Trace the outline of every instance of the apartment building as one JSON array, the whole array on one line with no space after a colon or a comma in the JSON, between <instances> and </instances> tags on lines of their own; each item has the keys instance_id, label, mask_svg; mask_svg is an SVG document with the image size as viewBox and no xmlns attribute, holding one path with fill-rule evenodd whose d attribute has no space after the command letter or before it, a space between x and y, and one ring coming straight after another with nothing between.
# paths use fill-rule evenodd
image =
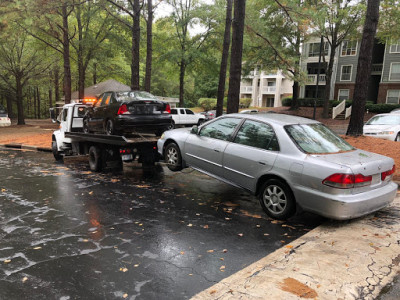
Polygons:
<instances>
[{"instance_id":1,"label":"apartment building","mask_svg":"<svg viewBox=\"0 0 400 300\"><path fill-rule=\"evenodd\" d=\"M376 103L385 103L398 104L400 96L400 41L393 43L382 44L376 41L373 48L372 63L372 68L371 73L366 75L370 77L367 93L368 97L367 100ZM331 88L330 99L344 100L353 98L358 59L360 48L360 41L345 40L337 50L334 61ZM318 96L317 91L318 62L320 47L320 38L314 38L304 44L302 50L301 69L308 73L308 80L306 85L300 87L300 97L307 98L323 98L327 82L325 74L330 53L329 44L324 42L320 67L320 74L318 82Z\"/></svg>"},{"instance_id":2,"label":"apartment building","mask_svg":"<svg viewBox=\"0 0 400 300\"><path fill-rule=\"evenodd\" d=\"M292 91L293 81L288 78L280 70L272 72L264 71L255 68L249 75L242 78L240 90L240 98L252 98L251 106L258 107L278 107L282 106L282 100L283 98L292 96Z\"/></svg>"}]
</instances>

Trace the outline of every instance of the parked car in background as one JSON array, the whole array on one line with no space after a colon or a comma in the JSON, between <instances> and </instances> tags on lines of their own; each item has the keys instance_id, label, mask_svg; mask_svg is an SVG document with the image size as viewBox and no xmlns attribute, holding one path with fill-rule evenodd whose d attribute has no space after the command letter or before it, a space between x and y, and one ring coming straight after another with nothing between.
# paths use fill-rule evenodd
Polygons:
<instances>
[{"instance_id":1,"label":"parked car in background","mask_svg":"<svg viewBox=\"0 0 400 300\"><path fill-rule=\"evenodd\" d=\"M4 127L9 126L11 125L11 121L8 115L7 111L3 105L0 105L0 127Z\"/></svg>"},{"instance_id":2,"label":"parked car in background","mask_svg":"<svg viewBox=\"0 0 400 300\"><path fill-rule=\"evenodd\" d=\"M399 113L400 115L400 108L395 108L397 109L393 109L390 113Z\"/></svg>"},{"instance_id":3,"label":"parked car in background","mask_svg":"<svg viewBox=\"0 0 400 300\"><path fill-rule=\"evenodd\" d=\"M397 185L391 180L395 169L393 159L388 157L356 149L319 122L304 118L274 113L249 115L245 114L229 114L210 121L199 127L195 126L190 130L185 128L166 131L158 141L158 152L164 157L169 170L178 171L188 166L225 182L244 189L258 196L262 208L270 217L278 219L287 219L295 213L297 207L334 219L350 219L370 213L388 205L396 197Z\"/></svg>"},{"instance_id":4,"label":"parked car in background","mask_svg":"<svg viewBox=\"0 0 400 300\"><path fill-rule=\"evenodd\" d=\"M191 110L187 108L175 108L171 109L171 115L173 120L171 128L173 128L178 125L188 126L195 125L200 125L206 121L206 117L204 115L195 113Z\"/></svg>"},{"instance_id":5,"label":"parked car in background","mask_svg":"<svg viewBox=\"0 0 400 300\"><path fill-rule=\"evenodd\" d=\"M243 110L238 113L250 114L254 114L258 113L258 110L256 109L245 109L247 110Z\"/></svg>"},{"instance_id":6,"label":"parked car in background","mask_svg":"<svg viewBox=\"0 0 400 300\"><path fill-rule=\"evenodd\" d=\"M110 135L116 135L128 133L154 133L160 135L171 126L172 118L170 114L170 107L168 103L160 100L148 92L140 91L114 92L113 91L102 94L92 107L89 107L83 121L83 129L85 133L94 132L98 132Z\"/></svg>"},{"instance_id":7,"label":"parked car in background","mask_svg":"<svg viewBox=\"0 0 400 300\"><path fill-rule=\"evenodd\" d=\"M370 119L366 122L363 128L363 135L368 136L379 138L395 141L400 141L400 113L389 113L387 114L380 114L376 115Z\"/></svg>"}]
</instances>

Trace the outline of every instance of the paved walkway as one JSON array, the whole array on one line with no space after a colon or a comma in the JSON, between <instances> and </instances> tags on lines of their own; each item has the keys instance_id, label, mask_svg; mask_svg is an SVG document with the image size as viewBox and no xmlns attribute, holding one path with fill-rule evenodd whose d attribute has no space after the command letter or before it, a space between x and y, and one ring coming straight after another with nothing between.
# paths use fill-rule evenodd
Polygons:
<instances>
[{"instance_id":1,"label":"paved walkway","mask_svg":"<svg viewBox=\"0 0 400 300\"><path fill-rule=\"evenodd\" d=\"M304 298L321 299L375 299L383 287L393 281L400 270L400 191L391 206L376 213L362 218L350 221L331 221L315 229L288 245L280 249L195 296L193 299L296 299Z\"/></svg>"}]
</instances>

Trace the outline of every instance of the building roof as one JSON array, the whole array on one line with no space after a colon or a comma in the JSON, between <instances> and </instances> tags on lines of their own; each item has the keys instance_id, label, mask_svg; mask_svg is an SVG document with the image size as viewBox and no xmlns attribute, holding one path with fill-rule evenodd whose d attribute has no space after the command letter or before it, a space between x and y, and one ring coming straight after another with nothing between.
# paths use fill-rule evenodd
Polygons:
<instances>
[{"instance_id":1,"label":"building roof","mask_svg":"<svg viewBox=\"0 0 400 300\"><path fill-rule=\"evenodd\" d=\"M104 81L92 86L85 88L84 92L85 96L85 97L92 98L97 97L101 94L108 91L117 91L115 92L129 91L131 90L129 86L121 83L118 81L113 79L109 79L111 80ZM75 100L79 99L78 91L74 91L71 95L71 100Z\"/></svg>"}]
</instances>

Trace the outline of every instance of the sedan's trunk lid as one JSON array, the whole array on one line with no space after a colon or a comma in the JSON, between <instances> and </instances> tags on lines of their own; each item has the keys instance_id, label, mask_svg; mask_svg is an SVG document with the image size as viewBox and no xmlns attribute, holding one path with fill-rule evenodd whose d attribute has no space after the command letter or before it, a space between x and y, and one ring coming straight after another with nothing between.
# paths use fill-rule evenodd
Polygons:
<instances>
[{"instance_id":1,"label":"sedan's trunk lid","mask_svg":"<svg viewBox=\"0 0 400 300\"><path fill-rule=\"evenodd\" d=\"M351 151L343 153L334 154L314 155L327 163L334 163L351 169L354 175L359 174L366 176L372 176L372 181L370 185L362 187L353 188L353 193L364 192L375 188L380 185L386 185L388 181L382 181L381 176L382 172L389 171L393 168L394 163L393 159L385 156L374 153L369 152L358 149L354 150L356 151Z\"/></svg>"}]
</instances>

